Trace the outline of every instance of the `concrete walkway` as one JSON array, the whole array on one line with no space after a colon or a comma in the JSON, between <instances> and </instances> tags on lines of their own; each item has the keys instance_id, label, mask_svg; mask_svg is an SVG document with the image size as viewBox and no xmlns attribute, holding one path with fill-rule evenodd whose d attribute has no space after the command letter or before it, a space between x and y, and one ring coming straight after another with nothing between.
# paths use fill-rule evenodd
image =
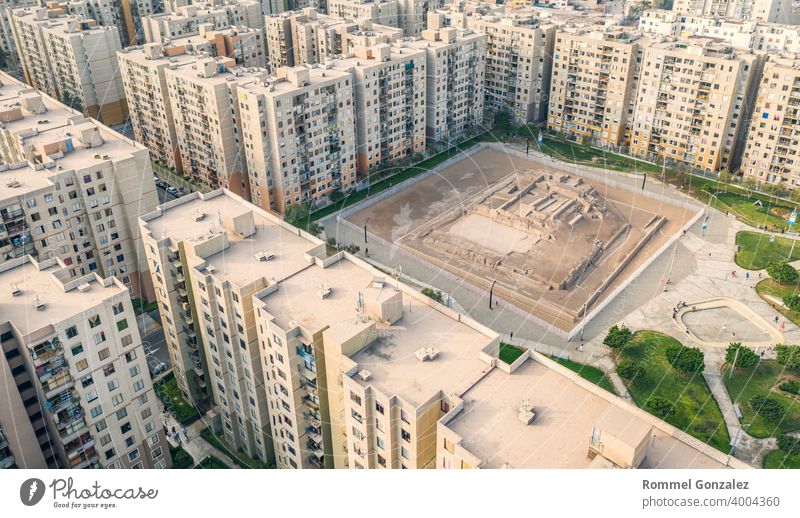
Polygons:
<instances>
[{"instance_id":1,"label":"concrete walkway","mask_svg":"<svg viewBox=\"0 0 800 518\"><path fill-rule=\"evenodd\" d=\"M240 467L231 461L225 453L218 450L201 437L200 432L206 425L202 418L196 421L187 427L189 434L189 440L187 441L182 431L184 427L178 423L171 414L167 414L165 418L162 413L162 421L166 428L168 441L174 447L180 446L190 455L196 464L198 464L208 457L213 456L222 462L230 469L240 469ZM172 433L173 427L180 432L181 438L180 442L176 441Z\"/></svg>"}]
</instances>

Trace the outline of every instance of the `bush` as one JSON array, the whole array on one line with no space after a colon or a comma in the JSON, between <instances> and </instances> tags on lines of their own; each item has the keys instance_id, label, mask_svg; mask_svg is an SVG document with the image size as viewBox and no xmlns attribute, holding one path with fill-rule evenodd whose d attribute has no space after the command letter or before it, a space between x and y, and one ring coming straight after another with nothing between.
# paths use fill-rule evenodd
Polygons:
<instances>
[{"instance_id":1,"label":"bush","mask_svg":"<svg viewBox=\"0 0 800 518\"><path fill-rule=\"evenodd\" d=\"M779 389L790 394L796 395L800 394L800 385L797 381L789 380L779 385Z\"/></svg>"},{"instance_id":2,"label":"bush","mask_svg":"<svg viewBox=\"0 0 800 518\"><path fill-rule=\"evenodd\" d=\"M630 341L634 333L624 325L620 326L614 325L608 332L607 336L603 339L603 344L612 349L620 349L626 346Z\"/></svg>"},{"instance_id":3,"label":"bush","mask_svg":"<svg viewBox=\"0 0 800 518\"><path fill-rule=\"evenodd\" d=\"M789 294L783 297L783 302L787 308L793 311L800 312L800 295Z\"/></svg>"},{"instance_id":4,"label":"bush","mask_svg":"<svg viewBox=\"0 0 800 518\"><path fill-rule=\"evenodd\" d=\"M635 383L643 378L645 374L645 369L640 365L630 360L622 360L617 367L617 372L620 376L622 378L632 383Z\"/></svg>"},{"instance_id":5,"label":"bush","mask_svg":"<svg viewBox=\"0 0 800 518\"><path fill-rule=\"evenodd\" d=\"M784 452L789 455L800 455L800 437L794 437L786 434L782 434L778 436L777 441L778 448Z\"/></svg>"},{"instance_id":6,"label":"bush","mask_svg":"<svg viewBox=\"0 0 800 518\"><path fill-rule=\"evenodd\" d=\"M349 254L355 255L360 251L360 247L359 246L354 244L351 244L344 248Z\"/></svg>"},{"instance_id":7,"label":"bush","mask_svg":"<svg viewBox=\"0 0 800 518\"><path fill-rule=\"evenodd\" d=\"M776 360L783 365L791 369L796 369L800 368L800 346L794 345L778 344L776 347Z\"/></svg>"},{"instance_id":8,"label":"bush","mask_svg":"<svg viewBox=\"0 0 800 518\"><path fill-rule=\"evenodd\" d=\"M443 302L443 296L441 291L428 288L423 288L421 291L422 294L442 304Z\"/></svg>"},{"instance_id":9,"label":"bush","mask_svg":"<svg viewBox=\"0 0 800 518\"><path fill-rule=\"evenodd\" d=\"M760 358L753 350L743 345L739 342L735 342L730 344L726 350L725 359L727 363L736 367L747 368L754 367L758 362ZM733 364L735 358L736 363L734 366ZM737 357L737 350L739 351Z\"/></svg>"},{"instance_id":10,"label":"bush","mask_svg":"<svg viewBox=\"0 0 800 518\"><path fill-rule=\"evenodd\" d=\"M788 283L797 280L798 276L798 271L786 262L778 262L774 263L767 264L766 270L769 276L776 281L780 283Z\"/></svg>"},{"instance_id":11,"label":"bush","mask_svg":"<svg viewBox=\"0 0 800 518\"><path fill-rule=\"evenodd\" d=\"M645 403L645 408L653 414L662 419L666 419L673 411L673 404L664 398L656 396L652 396Z\"/></svg>"},{"instance_id":12,"label":"bush","mask_svg":"<svg viewBox=\"0 0 800 518\"><path fill-rule=\"evenodd\" d=\"M668 346L665 352L668 362L676 369L686 373L701 372L704 370L704 353L698 348L692 348L684 346L680 344L673 344Z\"/></svg>"},{"instance_id":13,"label":"bush","mask_svg":"<svg viewBox=\"0 0 800 518\"><path fill-rule=\"evenodd\" d=\"M786 410L781 403L774 399L762 395L758 395L751 398L749 402L755 412L768 421L775 422L780 420L784 415Z\"/></svg>"}]
</instances>

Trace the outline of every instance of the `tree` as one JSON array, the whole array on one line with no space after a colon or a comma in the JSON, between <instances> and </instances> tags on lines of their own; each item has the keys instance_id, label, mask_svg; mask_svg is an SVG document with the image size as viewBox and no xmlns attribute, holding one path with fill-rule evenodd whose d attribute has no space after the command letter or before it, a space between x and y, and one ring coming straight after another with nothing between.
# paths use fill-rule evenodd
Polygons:
<instances>
[{"instance_id":1,"label":"tree","mask_svg":"<svg viewBox=\"0 0 800 518\"><path fill-rule=\"evenodd\" d=\"M602 343L612 349L619 350L626 346L630 341L634 333L624 325L621 326L615 325L609 329L608 333Z\"/></svg>"},{"instance_id":2,"label":"tree","mask_svg":"<svg viewBox=\"0 0 800 518\"><path fill-rule=\"evenodd\" d=\"M777 352L776 359L779 363L784 365L788 368L792 369L796 369L800 368L800 346L794 345L779 344L775 347Z\"/></svg>"},{"instance_id":3,"label":"tree","mask_svg":"<svg viewBox=\"0 0 800 518\"><path fill-rule=\"evenodd\" d=\"M494 125L495 129L501 130L506 132L510 132L514 130L513 118L511 113L508 111L497 111L494 116Z\"/></svg>"},{"instance_id":4,"label":"tree","mask_svg":"<svg viewBox=\"0 0 800 518\"><path fill-rule=\"evenodd\" d=\"M331 203L336 203L338 202L344 198L344 194L338 189L336 189L331 192L329 196L329 199Z\"/></svg>"},{"instance_id":5,"label":"tree","mask_svg":"<svg viewBox=\"0 0 800 518\"><path fill-rule=\"evenodd\" d=\"M793 311L800 312L800 295L792 294L783 297L783 302L786 307Z\"/></svg>"},{"instance_id":6,"label":"tree","mask_svg":"<svg viewBox=\"0 0 800 518\"><path fill-rule=\"evenodd\" d=\"M344 248L347 252L353 255L357 254L360 250L360 249L359 245L351 244Z\"/></svg>"},{"instance_id":7,"label":"tree","mask_svg":"<svg viewBox=\"0 0 800 518\"><path fill-rule=\"evenodd\" d=\"M644 379L645 373L645 369L640 365L631 360L626 359L620 362L617 367L617 372L619 376L635 385L639 383Z\"/></svg>"},{"instance_id":8,"label":"tree","mask_svg":"<svg viewBox=\"0 0 800 518\"><path fill-rule=\"evenodd\" d=\"M295 226L299 226L309 218L309 206L304 203L296 203L287 207L284 213L284 219L288 222Z\"/></svg>"},{"instance_id":9,"label":"tree","mask_svg":"<svg viewBox=\"0 0 800 518\"><path fill-rule=\"evenodd\" d=\"M747 368L754 367L758 362L760 358L753 350L743 345L739 342L733 342L727 347L725 359L727 363L737 368ZM732 365L735 359L736 364Z\"/></svg>"},{"instance_id":10,"label":"tree","mask_svg":"<svg viewBox=\"0 0 800 518\"><path fill-rule=\"evenodd\" d=\"M767 265L766 270L769 276L774 280L781 284L795 281L798 277L798 271L786 262L774 262Z\"/></svg>"},{"instance_id":11,"label":"tree","mask_svg":"<svg viewBox=\"0 0 800 518\"><path fill-rule=\"evenodd\" d=\"M676 369L686 373L701 372L704 370L704 353L697 347L692 348L684 346L681 344L672 344L666 348L666 356L669 363Z\"/></svg>"},{"instance_id":12,"label":"tree","mask_svg":"<svg viewBox=\"0 0 800 518\"><path fill-rule=\"evenodd\" d=\"M323 229L322 225L316 222L313 221L308 224L308 232L316 237L317 237L322 233Z\"/></svg>"},{"instance_id":13,"label":"tree","mask_svg":"<svg viewBox=\"0 0 800 518\"><path fill-rule=\"evenodd\" d=\"M779 385L779 389L787 393L795 395L800 395L800 383L794 380L789 380L784 382Z\"/></svg>"},{"instance_id":14,"label":"tree","mask_svg":"<svg viewBox=\"0 0 800 518\"><path fill-rule=\"evenodd\" d=\"M538 136L539 130L534 124L525 124L518 127L517 133L520 137L525 138L535 138Z\"/></svg>"},{"instance_id":15,"label":"tree","mask_svg":"<svg viewBox=\"0 0 800 518\"><path fill-rule=\"evenodd\" d=\"M800 437L796 437L785 434L782 434L777 437L777 444L778 448L784 452L789 455L800 455Z\"/></svg>"},{"instance_id":16,"label":"tree","mask_svg":"<svg viewBox=\"0 0 800 518\"><path fill-rule=\"evenodd\" d=\"M327 239L327 245L331 247L336 247L337 243L335 237L331 237Z\"/></svg>"},{"instance_id":17,"label":"tree","mask_svg":"<svg viewBox=\"0 0 800 518\"><path fill-rule=\"evenodd\" d=\"M436 301L441 304L443 303L443 296L441 291L425 287L421 291L422 294Z\"/></svg>"},{"instance_id":18,"label":"tree","mask_svg":"<svg viewBox=\"0 0 800 518\"><path fill-rule=\"evenodd\" d=\"M654 415L662 419L666 419L673 411L673 404L664 398L656 396L651 396L645 403L644 408Z\"/></svg>"},{"instance_id":19,"label":"tree","mask_svg":"<svg viewBox=\"0 0 800 518\"><path fill-rule=\"evenodd\" d=\"M762 395L756 395L749 400L749 404L755 412L768 421L775 422L780 421L784 416L786 409L780 402L772 398Z\"/></svg>"}]
</instances>

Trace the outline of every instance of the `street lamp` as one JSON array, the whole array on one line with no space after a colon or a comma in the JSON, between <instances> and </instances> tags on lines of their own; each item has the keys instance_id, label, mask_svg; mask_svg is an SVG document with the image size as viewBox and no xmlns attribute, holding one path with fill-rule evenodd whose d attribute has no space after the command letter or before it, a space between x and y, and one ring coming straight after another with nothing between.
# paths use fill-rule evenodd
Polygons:
<instances>
[{"instance_id":1,"label":"street lamp","mask_svg":"<svg viewBox=\"0 0 800 518\"><path fill-rule=\"evenodd\" d=\"M496 283L496 280L494 280L490 288L489 295L489 309L493 311L493 290Z\"/></svg>"},{"instance_id":2,"label":"street lamp","mask_svg":"<svg viewBox=\"0 0 800 518\"><path fill-rule=\"evenodd\" d=\"M367 218L364 224L364 242L367 243L367 226L369 219L370 218Z\"/></svg>"}]
</instances>

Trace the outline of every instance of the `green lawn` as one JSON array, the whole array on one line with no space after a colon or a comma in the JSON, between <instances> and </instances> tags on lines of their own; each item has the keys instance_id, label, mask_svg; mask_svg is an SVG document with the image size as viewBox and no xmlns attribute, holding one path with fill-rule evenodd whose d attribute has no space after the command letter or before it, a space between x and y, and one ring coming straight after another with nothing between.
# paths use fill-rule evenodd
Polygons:
<instances>
[{"instance_id":1,"label":"green lawn","mask_svg":"<svg viewBox=\"0 0 800 518\"><path fill-rule=\"evenodd\" d=\"M520 357L526 350L513 345L504 343L501 342L499 352L499 359L504 362L510 365Z\"/></svg>"},{"instance_id":2,"label":"green lawn","mask_svg":"<svg viewBox=\"0 0 800 518\"><path fill-rule=\"evenodd\" d=\"M763 460L763 468L768 469L800 469L800 455L788 455L780 449L774 450L767 454Z\"/></svg>"},{"instance_id":3,"label":"green lawn","mask_svg":"<svg viewBox=\"0 0 800 518\"><path fill-rule=\"evenodd\" d=\"M169 450L172 458L173 464L173 469L187 469L191 468L194 464L192 457L181 447L174 448L170 445Z\"/></svg>"},{"instance_id":4,"label":"green lawn","mask_svg":"<svg viewBox=\"0 0 800 518\"><path fill-rule=\"evenodd\" d=\"M579 144L550 138L544 138L542 143L537 146L541 152L558 159L567 162L626 172L661 172L661 166L620 155ZM530 147L534 148L538 145L533 141Z\"/></svg>"},{"instance_id":5,"label":"green lawn","mask_svg":"<svg viewBox=\"0 0 800 518\"><path fill-rule=\"evenodd\" d=\"M717 191L711 206L723 211L732 211L744 222L756 227L765 226L770 230L779 231L783 229L788 229L788 218L794 206L788 202L784 203L768 197L749 195L729 190ZM727 188L723 185L722 189Z\"/></svg>"},{"instance_id":6,"label":"green lawn","mask_svg":"<svg viewBox=\"0 0 800 518\"><path fill-rule=\"evenodd\" d=\"M665 351L668 346L679 342L670 336L654 331L637 331L629 344L620 353L617 360L631 360L641 365L645 370L644 376L634 384L626 382L626 386L638 406L645 408L645 404L651 396L663 398L672 403L674 410L667 418L667 422L725 453L729 451L730 438L719 407L701 373L685 374L674 369L666 359Z\"/></svg>"},{"instance_id":7,"label":"green lawn","mask_svg":"<svg viewBox=\"0 0 800 518\"><path fill-rule=\"evenodd\" d=\"M227 457L233 462L239 466L246 469L268 469L272 467L256 459L252 459L243 454L238 452L232 447L221 437L213 433L209 426L201 430L201 437Z\"/></svg>"},{"instance_id":8,"label":"green lawn","mask_svg":"<svg viewBox=\"0 0 800 518\"><path fill-rule=\"evenodd\" d=\"M774 305L774 309L779 312L785 317L794 323L800 326L800 312L794 311L768 298L768 295L776 298L782 302L784 296L796 294L800 293L800 283L791 283L781 284L771 279L767 278L759 282L756 286L757 293L769 304Z\"/></svg>"},{"instance_id":9,"label":"green lawn","mask_svg":"<svg viewBox=\"0 0 800 518\"><path fill-rule=\"evenodd\" d=\"M800 373L786 368L774 360L763 360L754 368L738 368L734 370L733 376L729 379L730 368L726 366L723 371L724 381L729 394L733 402L738 404L743 415L742 426L749 435L759 438L764 438L794 431L800 429L800 401L773 389L784 380L793 379L800 381ZM769 422L755 412L749 402L755 395L764 395L776 400L786 408L786 414L780 422Z\"/></svg>"},{"instance_id":10,"label":"green lawn","mask_svg":"<svg viewBox=\"0 0 800 518\"><path fill-rule=\"evenodd\" d=\"M551 359L565 367L575 372L585 379L598 386L616 395L619 395L608 377L604 372L597 368L557 357L551 357Z\"/></svg>"},{"instance_id":11,"label":"green lawn","mask_svg":"<svg viewBox=\"0 0 800 518\"><path fill-rule=\"evenodd\" d=\"M741 267L753 270L764 269L770 262L792 261L800 259L800 243L792 248L792 239L781 237L776 237L774 242L770 242L770 235L758 232L748 231L737 232L736 240L739 250L735 256L735 262ZM791 259L789 255L791 251Z\"/></svg>"},{"instance_id":12,"label":"green lawn","mask_svg":"<svg viewBox=\"0 0 800 518\"><path fill-rule=\"evenodd\" d=\"M138 315L158 309L158 305L157 301L146 303L141 299L136 298L132 298L131 300L134 311Z\"/></svg>"},{"instance_id":13,"label":"green lawn","mask_svg":"<svg viewBox=\"0 0 800 518\"><path fill-rule=\"evenodd\" d=\"M230 469L227 465L219 459L213 456L208 456L195 467L195 469Z\"/></svg>"},{"instance_id":14,"label":"green lawn","mask_svg":"<svg viewBox=\"0 0 800 518\"><path fill-rule=\"evenodd\" d=\"M171 373L160 380L154 383L155 394L161 399L165 406L174 416L177 421L184 425L189 425L201 417L198 411L184 399L173 373Z\"/></svg>"}]
</instances>

